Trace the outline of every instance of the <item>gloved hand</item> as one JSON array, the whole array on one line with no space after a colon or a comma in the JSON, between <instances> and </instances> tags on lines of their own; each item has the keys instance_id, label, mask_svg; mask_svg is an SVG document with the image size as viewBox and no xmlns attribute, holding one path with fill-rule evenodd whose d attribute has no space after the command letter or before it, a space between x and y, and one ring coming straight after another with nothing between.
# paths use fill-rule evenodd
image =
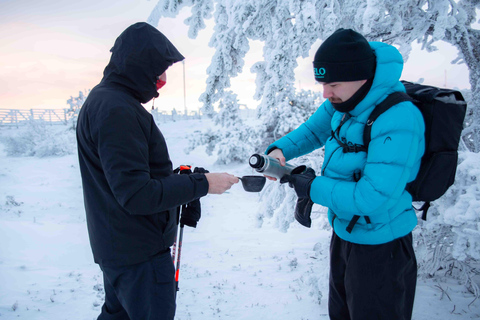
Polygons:
<instances>
[{"instance_id":1,"label":"gloved hand","mask_svg":"<svg viewBox=\"0 0 480 320\"><path fill-rule=\"evenodd\" d=\"M209 171L201 167L195 167L194 171L192 172L195 173L209 173Z\"/></svg>"},{"instance_id":2,"label":"gloved hand","mask_svg":"<svg viewBox=\"0 0 480 320\"><path fill-rule=\"evenodd\" d=\"M310 198L310 190L311 184L316 177L315 172L310 166L301 172L297 173L299 171L301 171L296 169L304 169L306 166L301 166L294 169L290 174L285 176L281 178L280 183L287 183L288 181L290 187L294 188L294 189L297 194L298 198Z\"/></svg>"},{"instance_id":3,"label":"gloved hand","mask_svg":"<svg viewBox=\"0 0 480 320\"><path fill-rule=\"evenodd\" d=\"M308 228L312 227L311 226L311 217L310 219L312 207L314 203L313 202L310 198L298 198L294 214L295 219L302 225Z\"/></svg>"},{"instance_id":4,"label":"gloved hand","mask_svg":"<svg viewBox=\"0 0 480 320\"><path fill-rule=\"evenodd\" d=\"M316 177L315 172L312 168L306 168L303 166L294 169L291 174L283 177L280 181L282 183L287 183L288 181L290 187L294 188L297 194L298 198L297 203L295 209L295 219L301 224L306 227L311 228L311 218L310 218L313 202L310 197L310 190L311 184Z\"/></svg>"},{"instance_id":5,"label":"gloved hand","mask_svg":"<svg viewBox=\"0 0 480 320\"><path fill-rule=\"evenodd\" d=\"M180 224L182 225L186 225L190 227L196 228L197 224L201 217L201 206L200 201L201 200L197 199L192 201L187 204L182 206L182 210L180 220Z\"/></svg>"},{"instance_id":6,"label":"gloved hand","mask_svg":"<svg viewBox=\"0 0 480 320\"><path fill-rule=\"evenodd\" d=\"M196 228L196 226L201 217L201 208L200 199L196 199L182 206L182 210L180 220L181 225L186 225L190 227ZM196 167L193 172L194 173L208 173L209 171L201 167ZM188 174L192 173L191 169L179 169L180 174Z\"/></svg>"}]
</instances>

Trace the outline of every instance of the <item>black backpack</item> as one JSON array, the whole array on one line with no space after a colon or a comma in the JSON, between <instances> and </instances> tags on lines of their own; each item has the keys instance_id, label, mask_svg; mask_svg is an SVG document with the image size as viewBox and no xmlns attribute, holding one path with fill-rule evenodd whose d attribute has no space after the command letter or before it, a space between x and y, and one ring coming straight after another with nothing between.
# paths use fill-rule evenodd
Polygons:
<instances>
[{"instance_id":1,"label":"black backpack","mask_svg":"<svg viewBox=\"0 0 480 320\"><path fill-rule=\"evenodd\" d=\"M372 126L377 118L391 107L403 101L412 101L419 109L424 117L425 125L425 153L421 160L420 168L415 180L407 184L406 190L412 195L413 201L424 201L423 206L417 210L422 211L422 219L425 220L430 203L443 195L454 182L458 158L458 148L467 106L462 94L457 90L445 89L402 81L407 93L397 92L390 95L372 111L365 127L363 136L364 146L357 146L353 151L351 146L344 146L344 152L354 152L363 151L368 152L368 146L370 142ZM354 216L347 229L350 233L360 216ZM368 223L370 218L365 217Z\"/></svg>"},{"instance_id":2,"label":"black backpack","mask_svg":"<svg viewBox=\"0 0 480 320\"><path fill-rule=\"evenodd\" d=\"M373 123L380 115L391 107L403 101L412 101L419 109L424 117L425 125L425 153L421 160L421 165L416 178L406 186L406 190L412 195L413 201L421 201L425 202L421 209L423 211L422 219L426 220L426 214L431 202L441 197L454 182L458 158L458 148L467 106L462 94L457 90L445 89L402 81L405 87L407 94L399 92L392 94L374 109L370 116L364 131L364 144L367 149L371 139L370 134Z\"/></svg>"}]
</instances>

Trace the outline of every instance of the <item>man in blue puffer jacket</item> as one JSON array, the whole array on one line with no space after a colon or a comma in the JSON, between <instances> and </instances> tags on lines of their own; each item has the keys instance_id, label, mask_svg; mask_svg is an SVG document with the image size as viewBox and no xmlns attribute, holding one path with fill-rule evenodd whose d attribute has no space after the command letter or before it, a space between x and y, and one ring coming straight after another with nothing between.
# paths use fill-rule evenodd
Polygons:
<instances>
[{"instance_id":1,"label":"man in blue puffer jacket","mask_svg":"<svg viewBox=\"0 0 480 320\"><path fill-rule=\"evenodd\" d=\"M370 144L367 152L361 152L364 128L371 111L391 93L406 90L399 80L403 67L403 59L397 49L390 45L378 42L369 42L360 34L352 30L339 29L323 42L315 55L314 66L315 78L323 85L323 96L327 99L305 123L267 148L267 153L284 164L287 160L304 155L325 145L325 156L320 177L309 171L302 174L291 174L287 179L299 197L329 208L328 217L333 229L330 257L329 315L331 319L411 319L415 291L417 270L416 260L412 244L412 231L417 223L417 218L411 203L413 198L405 189L407 183L416 177L425 146L424 137L424 120L419 110L410 102L401 102L381 115L372 127Z\"/></svg>"}]
</instances>

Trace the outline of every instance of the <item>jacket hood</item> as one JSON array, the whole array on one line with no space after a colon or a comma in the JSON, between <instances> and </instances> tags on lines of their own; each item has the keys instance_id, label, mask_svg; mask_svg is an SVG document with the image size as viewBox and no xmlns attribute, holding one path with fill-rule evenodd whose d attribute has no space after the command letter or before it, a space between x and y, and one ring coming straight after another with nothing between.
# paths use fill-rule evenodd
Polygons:
<instances>
[{"instance_id":1,"label":"jacket hood","mask_svg":"<svg viewBox=\"0 0 480 320\"><path fill-rule=\"evenodd\" d=\"M399 51L393 46L380 42L369 42L370 45L376 57L376 68L372 86L366 96L354 109L350 114L356 116L373 107L385 99L390 94L397 91L406 91L400 81L404 63L403 58Z\"/></svg>"},{"instance_id":2,"label":"jacket hood","mask_svg":"<svg viewBox=\"0 0 480 320\"><path fill-rule=\"evenodd\" d=\"M140 22L132 25L125 29L122 33L116 40L111 50L112 54L109 63L104 71L104 76L101 82L115 83L124 87L142 103L145 103L158 96L156 88L156 77L163 73L173 64L184 59L184 58L171 42L162 33L148 23Z\"/></svg>"}]
</instances>

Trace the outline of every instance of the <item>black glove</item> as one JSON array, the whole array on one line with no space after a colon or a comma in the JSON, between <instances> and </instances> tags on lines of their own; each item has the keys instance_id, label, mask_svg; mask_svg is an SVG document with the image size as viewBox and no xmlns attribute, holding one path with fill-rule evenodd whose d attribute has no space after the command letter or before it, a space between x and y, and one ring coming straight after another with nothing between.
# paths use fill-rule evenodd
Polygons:
<instances>
[{"instance_id":1,"label":"black glove","mask_svg":"<svg viewBox=\"0 0 480 320\"><path fill-rule=\"evenodd\" d=\"M194 171L192 172L195 173L209 173L209 171L201 167L195 167Z\"/></svg>"},{"instance_id":2,"label":"black glove","mask_svg":"<svg viewBox=\"0 0 480 320\"><path fill-rule=\"evenodd\" d=\"M294 169L291 174L283 177L280 181L282 183L288 182L290 187L294 188L297 194L298 198L297 203L295 209L295 219L302 225L309 228L311 227L311 218L310 218L313 202L309 196L311 184L316 177L315 172L312 168L306 168L305 166L301 166Z\"/></svg>"},{"instance_id":3,"label":"black glove","mask_svg":"<svg viewBox=\"0 0 480 320\"><path fill-rule=\"evenodd\" d=\"M187 165L182 165L178 167L173 171L176 175L177 173L184 174L190 174L192 173L191 168L191 166ZM195 167L193 173L209 173L209 171L201 167Z\"/></svg>"},{"instance_id":4,"label":"black glove","mask_svg":"<svg viewBox=\"0 0 480 320\"><path fill-rule=\"evenodd\" d=\"M294 188L298 198L310 198L310 190L311 184L316 177L315 172L312 168L306 168L305 166L301 166L294 169L290 174L285 176L281 178L280 183L287 183L288 181L290 187Z\"/></svg>"},{"instance_id":5,"label":"black glove","mask_svg":"<svg viewBox=\"0 0 480 320\"><path fill-rule=\"evenodd\" d=\"M190 227L196 228L197 224L201 217L201 206L200 201L201 200L197 199L192 201L187 204L182 206L182 210L180 220L180 224L182 225L186 225Z\"/></svg>"},{"instance_id":6,"label":"black glove","mask_svg":"<svg viewBox=\"0 0 480 320\"><path fill-rule=\"evenodd\" d=\"M312 207L314 203L313 202L310 198L298 198L297 203L295 209L295 213L294 215L296 220L302 225L308 228L312 227L311 226L311 218L310 218Z\"/></svg>"},{"instance_id":7,"label":"black glove","mask_svg":"<svg viewBox=\"0 0 480 320\"><path fill-rule=\"evenodd\" d=\"M197 223L201 217L201 208L200 199L196 199L182 206L182 210L180 220L180 225L186 225L190 227L196 228ZM186 166L178 167L178 172L181 174L191 174L192 172L191 169ZM209 173L209 171L205 169L200 167L196 167L193 172L194 173Z\"/></svg>"}]
</instances>

